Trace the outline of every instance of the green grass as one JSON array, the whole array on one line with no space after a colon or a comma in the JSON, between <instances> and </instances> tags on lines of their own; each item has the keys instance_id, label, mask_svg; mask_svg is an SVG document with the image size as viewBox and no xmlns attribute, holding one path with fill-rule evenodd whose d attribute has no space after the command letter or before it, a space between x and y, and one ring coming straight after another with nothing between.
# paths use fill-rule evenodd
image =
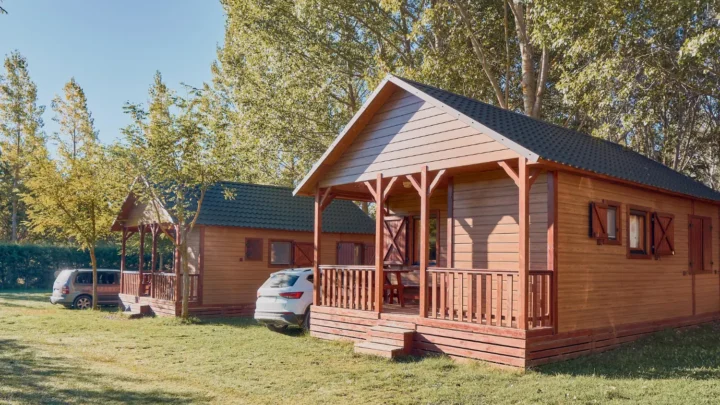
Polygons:
<instances>
[{"instance_id":1,"label":"green grass","mask_svg":"<svg viewBox=\"0 0 720 405\"><path fill-rule=\"evenodd\" d=\"M716 404L720 395L720 325L714 324L683 331L668 331L615 351L523 372L501 369L478 362L458 363L443 357L390 361L354 355L350 344L320 341L296 331L285 334L273 333L249 320L229 319L183 323L176 319L158 318L128 320L111 310L93 313L69 310L49 305L47 293L0 293L0 402L19 403L287 403L291 404L318 403L389 403L558 404L631 403L670 404L679 403Z\"/></svg>"}]
</instances>

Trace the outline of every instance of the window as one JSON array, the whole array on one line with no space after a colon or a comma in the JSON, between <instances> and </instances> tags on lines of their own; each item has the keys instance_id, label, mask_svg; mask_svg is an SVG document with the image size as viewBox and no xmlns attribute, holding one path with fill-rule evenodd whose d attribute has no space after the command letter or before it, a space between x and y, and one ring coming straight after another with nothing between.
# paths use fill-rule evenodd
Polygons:
<instances>
[{"instance_id":1,"label":"window","mask_svg":"<svg viewBox=\"0 0 720 405\"><path fill-rule=\"evenodd\" d=\"M75 284L92 284L93 280L92 273L90 272L79 272L76 277L75 282Z\"/></svg>"},{"instance_id":2,"label":"window","mask_svg":"<svg viewBox=\"0 0 720 405\"><path fill-rule=\"evenodd\" d=\"M292 262L292 249L293 243L290 241L270 241L270 250L269 255L270 265L290 265Z\"/></svg>"},{"instance_id":3,"label":"window","mask_svg":"<svg viewBox=\"0 0 720 405\"><path fill-rule=\"evenodd\" d=\"M622 215L621 210L621 203L603 200L602 201L590 203L590 237L597 240L598 244L622 245L621 220Z\"/></svg>"},{"instance_id":4,"label":"window","mask_svg":"<svg viewBox=\"0 0 720 405\"><path fill-rule=\"evenodd\" d=\"M691 274L695 274L699 273L712 271L713 260L712 259L712 219L709 217L704 217L689 215L689 270Z\"/></svg>"},{"instance_id":5,"label":"window","mask_svg":"<svg viewBox=\"0 0 720 405\"><path fill-rule=\"evenodd\" d=\"M98 272L98 284L103 284L108 285L119 284L119 277L116 277L116 274L112 272Z\"/></svg>"},{"instance_id":6,"label":"window","mask_svg":"<svg viewBox=\"0 0 720 405\"><path fill-rule=\"evenodd\" d=\"M649 210L641 207L628 206L628 241L627 254L628 258L641 258L646 259L650 258L649 239L650 214Z\"/></svg>"},{"instance_id":7,"label":"window","mask_svg":"<svg viewBox=\"0 0 720 405\"><path fill-rule=\"evenodd\" d=\"M277 274L272 274L270 278L260 287L263 288L283 288L290 287L294 286L300 275L289 274L285 273L275 273Z\"/></svg>"},{"instance_id":8,"label":"window","mask_svg":"<svg viewBox=\"0 0 720 405\"><path fill-rule=\"evenodd\" d=\"M245 261L262 261L262 253L263 239L259 238L245 238Z\"/></svg>"}]
</instances>

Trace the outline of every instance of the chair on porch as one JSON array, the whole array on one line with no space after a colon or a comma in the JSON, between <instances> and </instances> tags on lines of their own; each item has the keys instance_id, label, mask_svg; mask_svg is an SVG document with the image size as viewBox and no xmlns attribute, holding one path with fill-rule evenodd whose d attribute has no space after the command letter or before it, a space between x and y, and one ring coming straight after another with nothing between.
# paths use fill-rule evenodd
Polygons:
<instances>
[{"instance_id":1,"label":"chair on porch","mask_svg":"<svg viewBox=\"0 0 720 405\"><path fill-rule=\"evenodd\" d=\"M402 279L401 273L392 271L391 269L388 269L385 274L385 281L383 287L383 293L384 299L388 304L392 304L395 298L402 308L405 306L404 291L404 285Z\"/></svg>"}]
</instances>

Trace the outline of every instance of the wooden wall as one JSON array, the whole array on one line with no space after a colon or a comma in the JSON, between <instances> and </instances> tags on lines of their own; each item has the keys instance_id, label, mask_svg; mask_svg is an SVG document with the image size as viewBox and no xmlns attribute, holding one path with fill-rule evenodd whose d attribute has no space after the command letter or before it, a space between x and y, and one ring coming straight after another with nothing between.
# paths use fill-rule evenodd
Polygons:
<instances>
[{"instance_id":1,"label":"wooden wall","mask_svg":"<svg viewBox=\"0 0 720 405\"><path fill-rule=\"evenodd\" d=\"M292 240L298 242L313 243L313 233L229 227L206 226L204 237L203 276L203 306L220 305L254 304L257 290L271 273L289 266L270 267L268 258L269 240ZM321 264L336 264L337 243L342 241L374 244L374 235L322 233ZM245 261L245 237L263 238L263 257L261 261Z\"/></svg>"},{"instance_id":2,"label":"wooden wall","mask_svg":"<svg viewBox=\"0 0 720 405\"><path fill-rule=\"evenodd\" d=\"M688 213L713 217L713 269L717 271L720 259L718 207L668 195L584 177L560 171L558 178L558 302L559 332L605 327L693 316L693 289L695 289L695 314L720 311L720 282L718 273L694 276L682 274L688 269ZM675 255L652 259L630 259L626 258L628 204L647 207L654 211L675 214ZM588 236L590 202L604 199L620 202L622 221L622 245L600 245Z\"/></svg>"},{"instance_id":3,"label":"wooden wall","mask_svg":"<svg viewBox=\"0 0 720 405\"><path fill-rule=\"evenodd\" d=\"M431 171L513 158L517 158L517 154L440 109L399 88L380 109L339 159L327 172L320 183L320 187L357 182L376 178L377 173L382 173L387 177L416 173L419 165L426 164Z\"/></svg>"},{"instance_id":4,"label":"wooden wall","mask_svg":"<svg viewBox=\"0 0 720 405\"><path fill-rule=\"evenodd\" d=\"M467 268L497 270L517 270L519 257L519 227L518 223L519 207L519 189L503 170L474 173L454 177L454 210L455 236L454 243L455 255L454 259L456 268ZM547 270L547 179L543 172L532 186L530 194L530 270Z\"/></svg>"}]
</instances>

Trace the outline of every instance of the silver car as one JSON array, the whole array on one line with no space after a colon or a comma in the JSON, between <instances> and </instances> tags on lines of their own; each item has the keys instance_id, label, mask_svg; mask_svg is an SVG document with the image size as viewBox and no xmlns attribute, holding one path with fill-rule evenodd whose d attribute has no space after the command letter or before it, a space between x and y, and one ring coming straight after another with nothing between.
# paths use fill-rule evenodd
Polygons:
<instances>
[{"instance_id":1,"label":"silver car","mask_svg":"<svg viewBox=\"0 0 720 405\"><path fill-rule=\"evenodd\" d=\"M73 307L77 309L88 309L92 307L92 269L69 269L63 270L58 274L53 286L53 292L50 298L51 304L60 304L69 308ZM120 303L119 297L120 287L120 271L113 269L97 269L98 279L97 292L99 305L115 305Z\"/></svg>"}]
</instances>

